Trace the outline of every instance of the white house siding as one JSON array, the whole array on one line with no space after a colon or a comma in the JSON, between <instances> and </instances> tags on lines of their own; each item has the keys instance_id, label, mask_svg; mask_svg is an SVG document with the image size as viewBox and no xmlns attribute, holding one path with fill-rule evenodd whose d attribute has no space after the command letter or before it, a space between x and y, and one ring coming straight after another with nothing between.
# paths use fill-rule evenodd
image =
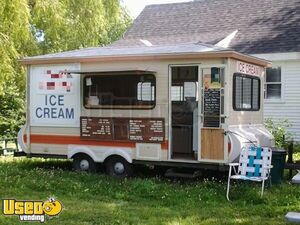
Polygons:
<instances>
[{"instance_id":1,"label":"white house siding","mask_svg":"<svg viewBox=\"0 0 300 225\"><path fill-rule=\"evenodd\" d=\"M300 141L300 59L287 60L273 61L272 62L273 67L281 66L282 93L282 99L274 101L265 100L264 114L264 118L271 118L275 120L286 118L292 123L292 127L289 130L293 133L295 141ZM272 58L267 57L266 59L272 60Z\"/></svg>"}]
</instances>

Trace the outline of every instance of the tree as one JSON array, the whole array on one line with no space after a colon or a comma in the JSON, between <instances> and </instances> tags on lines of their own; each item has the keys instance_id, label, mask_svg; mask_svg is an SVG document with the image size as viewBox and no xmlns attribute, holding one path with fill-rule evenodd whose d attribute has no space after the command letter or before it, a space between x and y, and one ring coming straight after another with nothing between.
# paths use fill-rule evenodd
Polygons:
<instances>
[{"instance_id":1,"label":"tree","mask_svg":"<svg viewBox=\"0 0 300 225\"><path fill-rule=\"evenodd\" d=\"M0 63L0 94L4 94L3 93L8 82L14 79L13 85L21 88L21 92L24 85L24 69L17 63L17 59L21 57L31 53L35 49L34 38L30 30L30 16L29 9L27 4L27 0L23 0L5 1L1 0L0 3Z\"/></svg>"},{"instance_id":2,"label":"tree","mask_svg":"<svg viewBox=\"0 0 300 225\"><path fill-rule=\"evenodd\" d=\"M9 138L12 137L16 137L17 133L20 128L25 122L24 97L22 92L21 94L15 85L8 85L6 88L5 92L0 95L0 131L1 137Z\"/></svg>"},{"instance_id":3,"label":"tree","mask_svg":"<svg viewBox=\"0 0 300 225\"><path fill-rule=\"evenodd\" d=\"M20 125L24 123L25 72L25 68L20 65L17 60L21 57L76 49L86 47L106 45L119 38L131 23L131 19L128 15L126 9L122 7L119 0L12 0L0 0L0 104L0 137L8 137L15 136Z\"/></svg>"},{"instance_id":4,"label":"tree","mask_svg":"<svg viewBox=\"0 0 300 225\"><path fill-rule=\"evenodd\" d=\"M123 33L131 22L131 19L124 8L120 4L119 0L35 0L31 0L30 4L32 19L32 25L34 34L38 37L39 42L38 43L42 54L94 46L106 45L119 38Z\"/></svg>"}]
</instances>

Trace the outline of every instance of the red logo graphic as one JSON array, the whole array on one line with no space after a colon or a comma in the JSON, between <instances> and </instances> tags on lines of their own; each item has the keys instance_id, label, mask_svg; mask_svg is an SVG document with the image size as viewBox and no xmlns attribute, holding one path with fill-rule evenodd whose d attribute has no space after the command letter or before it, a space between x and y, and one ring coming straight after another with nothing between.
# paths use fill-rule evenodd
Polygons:
<instances>
[{"instance_id":1,"label":"red logo graphic","mask_svg":"<svg viewBox=\"0 0 300 225\"><path fill-rule=\"evenodd\" d=\"M45 74L47 79L47 81L43 81L39 82L39 89L42 90L63 90L67 92L71 92L72 82L68 81L69 80L73 77L72 76L70 73L64 72L56 73L52 73L51 70L47 70L47 73Z\"/></svg>"}]
</instances>

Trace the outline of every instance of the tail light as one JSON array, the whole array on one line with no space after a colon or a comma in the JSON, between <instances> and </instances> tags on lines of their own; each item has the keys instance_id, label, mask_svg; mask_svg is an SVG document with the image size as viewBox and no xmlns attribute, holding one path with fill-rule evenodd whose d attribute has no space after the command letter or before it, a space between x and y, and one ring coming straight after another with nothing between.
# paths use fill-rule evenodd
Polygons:
<instances>
[{"instance_id":1,"label":"tail light","mask_svg":"<svg viewBox=\"0 0 300 225\"><path fill-rule=\"evenodd\" d=\"M232 145L230 137L228 137L228 153L232 152L231 151Z\"/></svg>"}]
</instances>

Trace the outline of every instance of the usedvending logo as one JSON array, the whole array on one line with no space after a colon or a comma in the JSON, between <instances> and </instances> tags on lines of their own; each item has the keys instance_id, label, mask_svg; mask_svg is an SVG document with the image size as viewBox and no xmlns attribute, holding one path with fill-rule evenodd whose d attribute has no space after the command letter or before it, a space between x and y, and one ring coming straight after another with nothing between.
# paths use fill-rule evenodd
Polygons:
<instances>
[{"instance_id":1,"label":"usedvending logo","mask_svg":"<svg viewBox=\"0 0 300 225\"><path fill-rule=\"evenodd\" d=\"M2 211L5 216L11 216L15 215L18 216L20 221L34 221L45 222L45 220L46 216L50 217L54 217L60 214L63 208L62 203L54 198L55 197L51 197L44 201L21 200L9 199L3 199L2 204Z\"/></svg>"}]
</instances>

